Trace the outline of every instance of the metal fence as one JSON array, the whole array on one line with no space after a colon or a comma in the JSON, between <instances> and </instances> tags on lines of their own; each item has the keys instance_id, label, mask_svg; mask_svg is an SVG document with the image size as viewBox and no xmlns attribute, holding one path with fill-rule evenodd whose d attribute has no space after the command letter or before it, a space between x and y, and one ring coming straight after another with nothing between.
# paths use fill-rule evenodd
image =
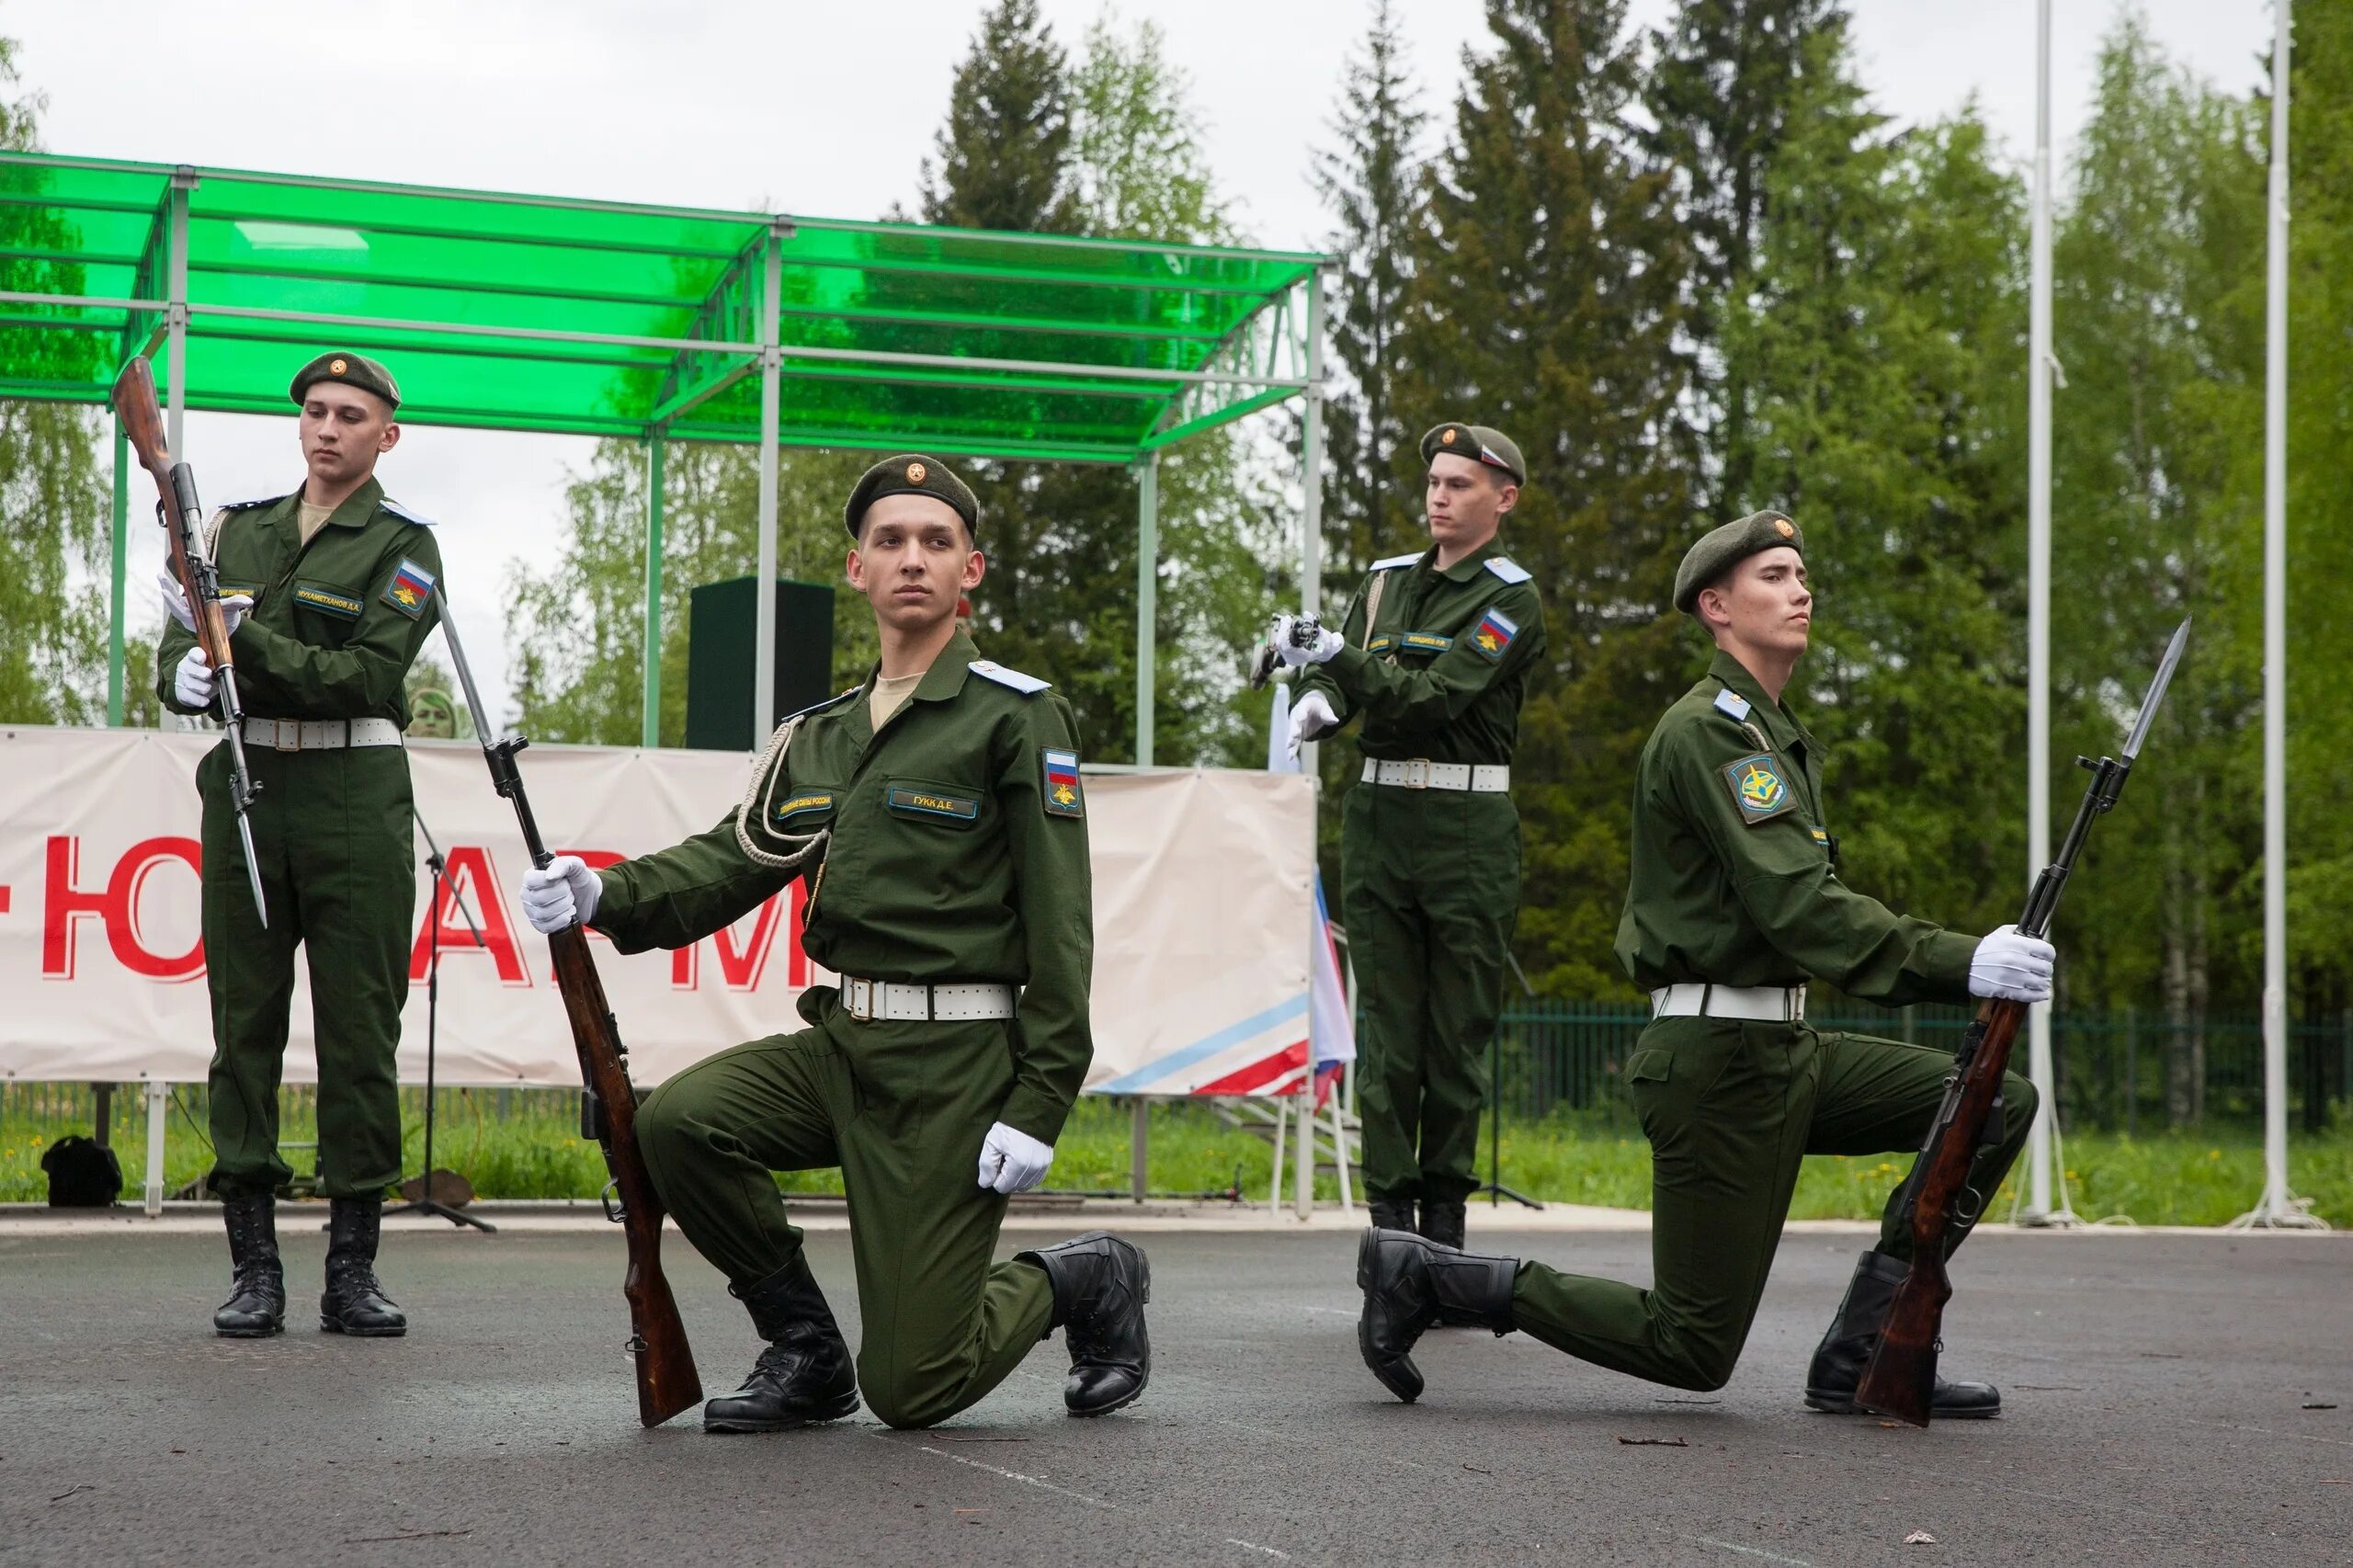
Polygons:
<instances>
[{"instance_id":1,"label":"metal fence","mask_svg":"<svg viewBox=\"0 0 2353 1568\"><path fill-rule=\"evenodd\" d=\"M2052 1015L2052 1048L2063 1124L2073 1129L2140 1134L2177 1128L2256 1129L2262 1115L2263 1043L2260 1016L2210 1013L2178 1025L2160 1015L2128 1009L2115 1013L2059 1012ZM1560 1120L1591 1124L1596 1131L1621 1133L1636 1126L1620 1072L1649 1015L1634 1005L1532 1002L1506 1014L1498 1026L1496 1088L1501 1113L1508 1120ZM2289 1030L2290 1121L2313 1133L2353 1113L2353 1011L2330 1019L2297 1022ZM1973 1008L1952 1006L1877 1009L1849 1005L1811 1020L1820 1030L1866 1033L1950 1050L1973 1017ZM2025 1045L2021 1037L2015 1065L2025 1070Z\"/></svg>"}]
</instances>

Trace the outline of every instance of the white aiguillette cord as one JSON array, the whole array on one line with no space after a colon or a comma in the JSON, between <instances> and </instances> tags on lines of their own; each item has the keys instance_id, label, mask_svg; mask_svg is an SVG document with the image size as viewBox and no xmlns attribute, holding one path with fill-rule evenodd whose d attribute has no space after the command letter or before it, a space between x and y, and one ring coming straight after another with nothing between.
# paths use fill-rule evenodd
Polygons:
<instances>
[{"instance_id":1,"label":"white aiguillette cord","mask_svg":"<svg viewBox=\"0 0 2353 1568\"><path fill-rule=\"evenodd\" d=\"M750 825L756 819L766 825L778 783L785 775L784 760L802 718L797 714L779 725L758 762L739 807L735 831L740 848L756 864L779 870L794 869L821 849L830 838L830 827L798 835L763 827L763 832L787 846L786 853L779 854L755 844Z\"/></svg>"}]
</instances>

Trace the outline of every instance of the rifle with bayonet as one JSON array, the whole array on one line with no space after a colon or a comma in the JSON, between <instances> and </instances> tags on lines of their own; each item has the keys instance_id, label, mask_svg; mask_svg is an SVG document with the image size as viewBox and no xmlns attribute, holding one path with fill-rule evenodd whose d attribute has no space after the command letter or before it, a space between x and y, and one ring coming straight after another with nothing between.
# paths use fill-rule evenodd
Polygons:
<instances>
[{"instance_id":1,"label":"rifle with bayonet","mask_svg":"<svg viewBox=\"0 0 2353 1568\"><path fill-rule=\"evenodd\" d=\"M1935 1120L1898 1199L1899 1222L1909 1228L1913 1251L1908 1272L1894 1292L1882 1332L1859 1385L1856 1403L1864 1411L1926 1427L1929 1421L1943 1308L1952 1293L1945 1261L1956 1225L1963 1232L1977 1221L1988 1196L1968 1187L1968 1175L1994 1109L2019 1025L2027 1016L2028 1004L1988 999L1963 1036ZM2185 619L2168 645L2120 758L2076 758L2093 776L2056 859L2038 875L2017 927L2021 935L2043 939L2094 822L2115 807L2150 730L2187 642L2190 623Z\"/></svg>"},{"instance_id":2,"label":"rifle with bayonet","mask_svg":"<svg viewBox=\"0 0 2353 1568\"><path fill-rule=\"evenodd\" d=\"M191 469L169 452L152 369L147 358L134 356L116 378L111 399L126 437L158 490L157 516L166 531L171 571L186 597L194 619L196 638L215 675L214 705L229 746L231 797L256 911L265 929L269 922L247 813L260 789L250 774L244 749L244 715L235 676L228 627L222 609L217 574L204 539L204 520Z\"/></svg>"},{"instance_id":3,"label":"rifle with bayonet","mask_svg":"<svg viewBox=\"0 0 2353 1568\"><path fill-rule=\"evenodd\" d=\"M690 1347L658 1254L665 1214L633 1131L637 1099L629 1074L626 1053L582 926L576 922L548 937L585 1087L595 1113L589 1119L611 1179L606 1190L606 1216L623 1226L628 1258L623 1288L632 1323L631 1340L642 1425L654 1427L701 1402L703 1395ZM437 584L440 625L497 792L513 804L533 865L544 869L552 859L534 818L515 759L529 741L519 734L496 739L467 663L449 607Z\"/></svg>"}]
</instances>

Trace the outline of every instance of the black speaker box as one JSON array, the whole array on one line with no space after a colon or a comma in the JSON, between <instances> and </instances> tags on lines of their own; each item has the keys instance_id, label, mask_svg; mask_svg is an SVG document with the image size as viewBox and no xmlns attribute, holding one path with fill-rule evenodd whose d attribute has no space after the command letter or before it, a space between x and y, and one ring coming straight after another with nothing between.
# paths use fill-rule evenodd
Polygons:
<instances>
[{"instance_id":1,"label":"black speaker box","mask_svg":"<svg viewBox=\"0 0 2353 1568\"><path fill-rule=\"evenodd\" d=\"M829 586L786 579L776 580L775 710L762 724L754 725L756 580L749 576L697 586L690 591L686 745L694 749L753 750L784 717L833 696L834 590Z\"/></svg>"}]
</instances>

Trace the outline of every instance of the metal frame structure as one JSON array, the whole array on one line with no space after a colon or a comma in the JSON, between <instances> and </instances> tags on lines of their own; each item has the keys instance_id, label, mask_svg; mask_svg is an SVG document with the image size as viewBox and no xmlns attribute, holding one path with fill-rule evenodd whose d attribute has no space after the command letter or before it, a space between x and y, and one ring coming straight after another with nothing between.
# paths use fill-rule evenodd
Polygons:
<instances>
[{"instance_id":1,"label":"metal frame structure","mask_svg":"<svg viewBox=\"0 0 2353 1568\"><path fill-rule=\"evenodd\" d=\"M649 452L642 744L658 743L665 451L670 439L756 441L759 452L757 574L772 581L777 568L778 449L788 444L1131 466L1139 478L1137 762L1152 762L1160 453L1178 441L1296 397L1304 399L1302 591L1313 611L1320 584L1322 277L1331 265L1323 256L821 220L28 153L0 153L0 209L46 206L144 226L132 248L31 253L0 248L0 259L128 273L119 291L0 290L0 343L51 332L94 334L108 347L85 381L42 380L0 350L0 395L101 403L115 364L135 353L158 357L175 450L188 407L260 413L283 394L256 379L236 386L200 383L195 372L210 343L244 354L258 341L292 365L301 345L381 349L403 365L442 364L441 387L404 405L404 422L637 437ZM468 365L595 377L601 401L559 412L459 398ZM108 715L121 722L128 462L117 428ZM563 262L649 252L695 288L608 287L566 284ZM192 223L273 244L297 260L208 257L191 275ZM773 709L774 600L757 596L755 733ZM375 247L444 247L460 277L369 271ZM546 246L546 281L489 276L478 255ZM539 324L577 311L654 322L663 330L626 331ZM400 313L335 306L379 293L432 302ZM56 189L74 179L132 193L69 199ZM229 192L218 211L195 205L209 185Z\"/></svg>"}]
</instances>

